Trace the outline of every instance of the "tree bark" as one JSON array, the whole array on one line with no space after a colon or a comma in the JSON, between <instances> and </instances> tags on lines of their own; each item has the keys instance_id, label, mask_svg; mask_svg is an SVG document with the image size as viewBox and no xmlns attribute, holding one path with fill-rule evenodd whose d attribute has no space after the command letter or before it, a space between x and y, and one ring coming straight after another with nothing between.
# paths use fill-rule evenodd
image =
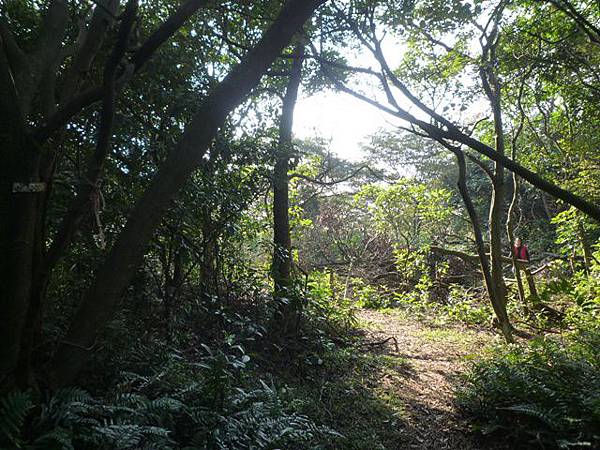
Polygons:
<instances>
[{"instance_id":1,"label":"tree bark","mask_svg":"<svg viewBox=\"0 0 600 450\"><path fill-rule=\"evenodd\" d=\"M76 51L62 81L63 88L60 101L70 106L55 113L58 67L66 54L63 41L69 18L69 3L64 0L51 0L44 11L34 51L26 53L20 49L6 22L0 17L0 130L2 163L0 167L0 286L0 338L4 344L0 356L0 383L10 375L15 376L16 354L22 346L22 335L30 336L42 325L39 321L39 307L43 301L51 267L68 242L47 262L45 245L46 209L56 153L57 142L48 142L48 138L91 102L101 99L106 90L102 87L78 93L81 79L88 71L100 48L109 23L109 15L117 10L119 0L100 0L82 39L75 43ZM133 56L135 70L140 69L160 44L170 37L189 16L206 4L208 0L188 0L149 38ZM39 128L31 133L26 124L37 121ZM28 191L21 189L13 190L13 183L22 183ZM23 362L30 351L25 350L18 358ZM16 377L22 381L28 378L25 373ZM29 365L20 363L21 370ZM25 346L31 348L31 341Z\"/></svg>"},{"instance_id":2,"label":"tree bark","mask_svg":"<svg viewBox=\"0 0 600 450\"><path fill-rule=\"evenodd\" d=\"M523 266L523 271L528 284L530 294L529 301L534 305L540 301L539 295L536 286L534 278L528 265L523 263L518 263Z\"/></svg>"},{"instance_id":3,"label":"tree bark","mask_svg":"<svg viewBox=\"0 0 600 450\"><path fill-rule=\"evenodd\" d=\"M292 259L291 252L291 242L289 218L289 161L293 151L292 142L293 117L298 91L301 82L304 47L301 43L296 45L288 82L283 100L279 129L279 139L275 154L275 163L273 177L273 216L274 244L272 264L272 271L274 283L274 296L278 304L278 310L280 314L281 325L281 331L286 333L293 324L298 313L301 305L290 296Z\"/></svg>"},{"instance_id":4,"label":"tree bark","mask_svg":"<svg viewBox=\"0 0 600 450\"><path fill-rule=\"evenodd\" d=\"M583 253L584 265L585 273L589 276L593 257L592 250L588 240L587 234L582 221L581 217L577 217L577 232L580 243L582 247Z\"/></svg>"},{"instance_id":5,"label":"tree bark","mask_svg":"<svg viewBox=\"0 0 600 450\"><path fill-rule=\"evenodd\" d=\"M483 276L484 284L497 319L501 332L508 343L513 341L512 333L513 329L506 310L506 304L499 295L498 290L494 288L494 281L488 257L485 251L485 246L478 216L470 196L466 182L466 164L464 154L459 148L446 145L455 155L457 159L459 170L459 176L457 181L457 185L470 219L475 239L478 258Z\"/></svg>"},{"instance_id":6,"label":"tree bark","mask_svg":"<svg viewBox=\"0 0 600 450\"><path fill-rule=\"evenodd\" d=\"M527 309L528 307L526 301L525 293L522 280L520 266L518 262L517 256L513 250L513 246L515 241L514 228L514 211L517 206L519 198L519 178L513 171L512 176L512 184L513 190L511 202L507 214L506 227L510 250L511 261L516 281L520 303ZM531 75L532 68L522 77L518 92L517 103L520 114L519 124L513 134L511 142L511 160L517 161L517 150L518 144L523 128L526 114L523 108L522 101L525 84L525 80Z\"/></svg>"},{"instance_id":7,"label":"tree bark","mask_svg":"<svg viewBox=\"0 0 600 450\"><path fill-rule=\"evenodd\" d=\"M512 246L515 241L513 217L515 207L516 207L518 199L518 187L519 189L518 177L513 173L512 179L513 183L513 194L507 215L506 228L509 242L511 246L511 261L516 280L518 291L519 299L522 304L526 306L526 299L519 265L516 256L512 250ZM513 160L515 156L514 145L513 142Z\"/></svg>"},{"instance_id":8,"label":"tree bark","mask_svg":"<svg viewBox=\"0 0 600 450\"><path fill-rule=\"evenodd\" d=\"M285 5L274 22L256 46L245 57L203 101L185 130L181 139L160 168L149 186L134 207L127 222L81 303L73 318L65 339L59 347L52 362L53 382L56 387L72 383L84 366L94 345L99 329L111 318L118 301L140 263L147 245L172 199L184 185L187 179L200 164L210 143L230 112L241 103L260 80L263 74L301 26L324 0L290 0Z\"/></svg>"},{"instance_id":9,"label":"tree bark","mask_svg":"<svg viewBox=\"0 0 600 450\"><path fill-rule=\"evenodd\" d=\"M45 257L42 240L38 238L35 242L41 247L35 250L38 262L33 274L31 297L28 303L27 314L22 333L18 370L18 377L22 380L30 379L31 365L31 356L33 348L35 331L41 323L42 308L50 274L62 254L71 241L72 237L88 209L93 196L96 195L97 185L100 179L104 162L109 153L114 120L116 71L126 51L128 38L136 18L138 5L136 0L129 0L120 25L116 44L106 64L104 72L104 97L99 126L96 148L89 163L85 182L81 185L77 195L63 221L48 253ZM38 223L39 234L42 234L45 208L39 208L36 219Z\"/></svg>"},{"instance_id":10,"label":"tree bark","mask_svg":"<svg viewBox=\"0 0 600 450\"><path fill-rule=\"evenodd\" d=\"M7 61L3 44L0 48L0 138L1 144L0 185L0 287L0 341L0 383L14 374L20 346L21 332L24 323L31 290L32 276L34 265L33 257L35 245L36 215L38 199L44 184L30 185L31 190L21 189L14 183L23 183L24 188L29 183L39 183L38 171L40 159L39 149L28 135L20 108L13 76Z\"/></svg>"},{"instance_id":11,"label":"tree bark","mask_svg":"<svg viewBox=\"0 0 600 450\"><path fill-rule=\"evenodd\" d=\"M505 185L503 165L495 160L492 187L492 196L490 204L489 218L488 222L490 241L490 254L492 285L496 298L506 304L506 287L504 283L502 260L502 217L504 206ZM480 76L483 88L492 109L495 137L495 151L500 157L505 157L505 144L501 100L501 89L499 81L493 69L497 66L496 49L499 38L497 29L500 13L495 13L494 24L490 33L485 36L487 42L483 47L482 57L484 64L480 69Z\"/></svg>"},{"instance_id":12,"label":"tree bark","mask_svg":"<svg viewBox=\"0 0 600 450\"><path fill-rule=\"evenodd\" d=\"M432 252L438 253L444 255L448 255L455 256L462 259L463 261L475 264L479 263L479 256L477 255L464 252L457 250L444 248L438 246L432 245L429 247ZM510 257L503 257L503 262L510 264L512 261ZM489 258L489 253L485 253L488 260ZM462 193L461 196L462 199Z\"/></svg>"},{"instance_id":13,"label":"tree bark","mask_svg":"<svg viewBox=\"0 0 600 450\"><path fill-rule=\"evenodd\" d=\"M0 339L3 343L0 352L0 383L12 384L17 377L15 373L21 341L21 333L26 319L33 283L32 278L40 263L43 249L43 215L41 210L45 204L44 197L47 186L40 177L40 167L44 151L31 136L27 127L28 115L34 107L34 97L39 90L42 103L46 103L53 93L53 86L40 84L42 80L54 69L61 56L61 47L68 19L68 6L65 0L54 0L48 3L42 20L36 50L26 55L20 48L3 20L0 24L0 140L2 144L0 158L2 162L0 170L0 249L2 256L0 264L0 306L2 310L0 317Z\"/></svg>"}]
</instances>

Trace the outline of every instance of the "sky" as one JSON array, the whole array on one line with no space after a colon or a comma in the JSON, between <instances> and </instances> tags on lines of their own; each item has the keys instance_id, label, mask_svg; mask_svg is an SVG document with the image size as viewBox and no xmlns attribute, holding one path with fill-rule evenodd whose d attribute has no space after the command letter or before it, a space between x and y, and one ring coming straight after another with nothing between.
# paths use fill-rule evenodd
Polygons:
<instances>
[{"instance_id":1,"label":"sky","mask_svg":"<svg viewBox=\"0 0 600 450\"><path fill-rule=\"evenodd\" d=\"M405 124L380 110L343 92L324 91L309 96L301 90L294 114L294 136L301 139L319 137L330 140L330 150L342 158L352 161L360 161L365 153L361 149L361 144L369 142L369 137L381 129L391 130L401 124ZM408 48L400 38L388 35L381 43L387 62L391 67L395 67L400 63ZM350 65L378 70L380 66L367 49L362 49L357 52L346 53L343 55L348 61ZM386 99L380 87L358 81L349 85L377 100L386 105ZM471 99L468 109L464 114L472 119L480 117L487 109L487 103L481 99ZM409 100L392 87L399 104L420 119L429 120L428 116L413 106ZM479 41L474 39L472 45L474 54L478 53ZM453 36L444 36L444 40L452 43ZM467 86L470 81L465 78L462 82Z\"/></svg>"},{"instance_id":2,"label":"sky","mask_svg":"<svg viewBox=\"0 0 600 450\"><path fill-rule=\"evenodd\" d=\"M308 97L302 92L295 108L294 121L294 133L295 137L302 139L318 136L330 140L330 150L342 158L353 161L359 161L363 155L360 144L368 141L369 136L375 133L381 128L390 128L389 119L385 113L345 93L328 91Z\"/></svg>"},{"instance_id":3,"label":"sky","mask_svg":"<svg viewBox=\"0 0 600 450\"><path fill-rule=\"evenodd\" d=\"M301 139L314 137L318 136L330 140L330 150L342 158L355 162L361 160L364 153L361 149L361 143L367 143L370 135L375 133L380 129L392 129L394 120L390 115L343 92L334 92L330 90L309 96L301 90L294 114L294 136ZM382 43L389 65L394 66L399 63L406 48L402 43L388 38ZM344 55L351 65L369 68L379 68L378 64L368 51L364 50L357 53L348 53ZM374 98L383 96L379 86L366 85L359 82L359 90ZM409 103L400 102L410 108Z\"/></svg>"}]
</instances>

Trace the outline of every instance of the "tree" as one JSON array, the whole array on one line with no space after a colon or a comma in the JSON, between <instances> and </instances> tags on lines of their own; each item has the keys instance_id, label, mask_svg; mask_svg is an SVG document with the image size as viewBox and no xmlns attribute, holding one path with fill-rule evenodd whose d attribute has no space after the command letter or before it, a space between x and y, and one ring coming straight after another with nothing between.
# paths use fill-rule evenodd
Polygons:
<instances>
[{"instance_id":1,"label":"tree","mask_svg":"<svg viewBox=\"0 0 600 450\"><path fill-rule=\"evenodd\" d=\"M388 186L373 185L364 186L356 196L357 201L364 204L371 214L374 222L375 229L387 236L397 245L402 247L410 252L443 239L452 210L449 204L450 193L443 188L435 188L408 178L403 178Z\"/></svg>"},{"instance_id":2,"label":"tree","mask_svg":"<svg viewBox=\"0 0 600 450\"><path fill-rule=\"evenodd\" d=\"M504 168L508 168L538 187L600 219L600 210L591 202L554 184L516 163L505 155L502 97L502 90L498 70L498 47L502 13L506 6L505 2L501 1L489 5L482 15L482 5L476 4L474 8L464 2L454 2L446 8L436 8L437 4L415 6L410 13L397 14L398 9L378 8L374 5L360 9L351 5L346 9L337 4L337 10L346 28L340 27L342 33L346 32L351 35L372 54L380 70L362 67L345 66L348 71L374 78L382 88L387 104L368 97L338 80L328 69L333 65L340 66L339 62L323 62L322 67L340 90L348 93L408 123L411 131L433 139L447 147L453 147L456 143L488 157L496 163L492 174L484 163L470 156L488 174L493 187L492 201L490 210L491 282L489 286L492 302L497 303L498 308L505 309L505 292L502 274L502 255L501 222L504 200ZM436 106L445 100L432 96L433 107L411 92L410 83L422 86L427 83L447 85L449 77L456 77L471 64L475 66L475 72L479 75L481 90L490 105L493 119L493 147L484 133L479 139L473 137L477 124L458 126L449 117L436 111ZM408 73L392 69L386 60L377 29L382 25L410 32L414 50L421 58L427 45L441 50L431 52L429 61L436 62L419 73L419 65L407 64ZM479 58L468 55L469 41L475 33L479 33L482 52ZM398 96L402 96L430 118L430 122L420 119L401 103ZM444 42L444 34L452 29L460 30L455 44L449 45ZM509 340L510 324L503 323L502 327ZM457 106L451 102L443 108L447 110ZM456 85L460 90L462 85L459 80ZM411 81L402 81L402 75ZM483 25L477 21L483 18ZM409 52L409 59L415 54ZM439 70L441 60L443 69Z\"/></svg>"},{"instance_id":3,"label":"tree","mask_svg":"<svg viewBox=\"0 0 600 450\"><path fill-rule=\"evenodd\" d=\"M163 162L153 184L139 202L121 236L112 248L105 265L98 272L96 281L75 317L69 336L57 354L56 365L59 383L68 382L76 375L78 367L68 368L58 362L71 354L78 344L69 339L93 341L96 331L110 315L114 305L139 263L144 247L151 237L171 199L202 159L203 154L215 133L229 112L242 101L294 33L291 29L300 26L321 2L295 2L291 1L282 11L262 40L248 55L247 59L229 74L201 104L178 146ZM19 336L24 326L25 314L30 297L34 268L34 247L39 250L41 239L33 240L36 220L45 216L36 208L39 203L33 195L9 195L10 221L2 230L2 247L11 249L10 257L3 260L7 269L3 274L8 276L2 297L10 314L6 316L7 326L1 328L7 333L5 341L11 343L2 357L2 379L14 370L16 358L20 348ZM12 189L12 179L37 181L41 160L37 142L49 138L83 108L105 94L104 108L109 118L111 109L109 96L115 92L105 86L87 90L56 108L56 113L50 116L32 133L17 125L4 131L16 145L9 150L5 147L7 167L15 170L3 178ZM105 83L120 89L131 72L139 69L162 43L178 30L188 17L207 3L190 0L179 7L133 54L127 65L119 65L120 58L129 42L126 37L134 21L136 1L128 2L128 13L122 16L120 37L107 67L118 67L120 71L115 78L105 77ZM38 49L44 62L51 60L54 64L62 46L63 32L67 27L67 3L58 0L51 3L45 17L43 37L53 36ZM4 115L19 119L22 114L14 113L14 105L19 104L22 111L29 112L29 103L37 88L26 91L22 88L16 89L11 80L21 80L19 76L11 77L12 68L5 57L2 69L7 83L1 84L16 101L5 104ZM18 55L7 26L3 26L2 45L6 54ZM97 154L106 154L106 146L100 138L97 144ZM105 301L90 307L96 294ZM103 135L110 136L110 126L101 126ZM15 247L7 243L15 239L25 245ZM23 153L17 146L17 142L29 150ZM89 314L100 310L102 314L91 318ZM34 184L26 186L33 190L42 185ZM118 261L124 270L120 271L113 261ZM36 74L37 86L42 75ZM98 34L89 37L97 42ZM21 159L30 153L28 162ZM107 12L103 4L99 11ZM69 376L64 378L60 375L68 372ZM79 348L80 355L87 353ZM124 236L135 236L131 240Z\"/></svg>"},{"instance_id":4,"label":"tree","mask_svg":"<svg viewBox=\"0 0 600 450\"><path fill-rule=\"evenodd\" d=\"M292 135L293 117L298 91L302 78L302 69L304 50L304 43L297 43L294 50L288 81L282 103L282 111L279 126L279 137L276 150L275 163L273 174L273 252L272 269L274 284L274 294L276 301L281 302L278 306L279 312L277 319L281 321L279 325L280 329L283 334L287 333L296 322L300 306L291 293L291 281L292 261L289 210L289 180L288 175L290 158L293 153Z\"/></svg>"}]
</instances>

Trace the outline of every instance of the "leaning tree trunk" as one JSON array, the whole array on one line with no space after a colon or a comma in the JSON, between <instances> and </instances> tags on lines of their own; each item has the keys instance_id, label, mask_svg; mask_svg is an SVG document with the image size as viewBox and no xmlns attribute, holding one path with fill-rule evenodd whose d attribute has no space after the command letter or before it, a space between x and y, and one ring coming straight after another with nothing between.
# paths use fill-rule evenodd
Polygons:
<instances>
[{"instance_id":1,"label":"leaning tree trunk","mask_svg":"<svg viewBox=\"0 0 600 450\"><path fill-rule=\"evenodd\" d=\"M120 234L105 261L99 269L93 282L72 319L71 325L52 362L53 382L58 386L72 383L85 365L90 352L94 347L98 331L111 317L121 296L142 260L145 248L159 224L172 199L184 185L187 179L200 164L212 140L230 112L239 105L259 82L264 73L301 26L324 0L289 0L262 39L246 56L202 102L185 130L181 139L160 168L149 186L135 205L123 230Z\"/></svg>"},{"instance_id":2,"label":"leaning tree trunk","mask_svg":"<svg viewBox=\"0 0 600 450\"><path fill-rule=\"evenodd\" d=\"M483 277L484 284L501 331L507 342L513 342L512 333L513 329L508 316L504 300L493 287L494 282L490 265L485 249L485 246L478 216L469 193L466 181L466 165L464 153L458 148L446 144L444 145L455 154L458 163L459 173L457 184L460 193L468 213L471 222L476 244L476 248Z\"/></svg>"},{"instance_id":3,"label":"leaning tree trunk","mask_svg":"<svg viewBox=\"0 0 600 450\"><path fill-rule=\"evenodd\" d=\"M512 265L516 280L518 291L519 299L522 305L526 306L526 299L520 269L516 254L512 250L512 245L515 241L514 230L514 211L517 205L518 199L519 184L517 175L513 173L512 175L513 193L507 216L506 227L509 243L511 243L511 257ZM512 159L514 160L516 156L516 136L512 143Z\"/></svg>"},{"instance_id":4,"label":"leaning tree trunk","mask_svg":"<svg viewBox=\"0 0 600 450\"><path fill-rule=\"evenodd\" d=\"M274 243L272 266L272 271L274 283L274 296L278 304L278 316L275 321L280 321L278 328L283 334L287 333L297 321L297 317L301 304L290 295L292 258L291 251L291 242L289 218L289 180L288 176L289 162L293 150L292 141L293 116L299 87L301 82L304 48L302 44L298 44L295 48L289 79L283 101L279 129L279 139L276 151L273 178L273 215Z\"/></svg>"}]
</instances>

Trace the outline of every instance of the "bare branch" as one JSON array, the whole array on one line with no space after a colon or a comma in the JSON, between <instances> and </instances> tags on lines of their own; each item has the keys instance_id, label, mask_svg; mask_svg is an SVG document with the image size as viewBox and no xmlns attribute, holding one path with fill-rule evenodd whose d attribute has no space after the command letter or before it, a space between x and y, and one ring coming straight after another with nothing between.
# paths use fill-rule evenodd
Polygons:
<instances>
[{"instance_id":1,"label":"bare branch","mask_svg":"<svg viewBox=\"0 0 600 450\"><path fill-rule=\"evenodd\" d=\"M324 186L331 186L348 181L358 175L361 171L366 170L375 175L377 174L367 165L362 165L349 174L342 178L336 180L328 181L324 181L319 179L320 176L323 176L323 174L317 176L317 178L313 178L299 173L293 173L289 175L288 179L291 180L295 178L303 179L312 183Z\"/></svg>"}]
</instances>

